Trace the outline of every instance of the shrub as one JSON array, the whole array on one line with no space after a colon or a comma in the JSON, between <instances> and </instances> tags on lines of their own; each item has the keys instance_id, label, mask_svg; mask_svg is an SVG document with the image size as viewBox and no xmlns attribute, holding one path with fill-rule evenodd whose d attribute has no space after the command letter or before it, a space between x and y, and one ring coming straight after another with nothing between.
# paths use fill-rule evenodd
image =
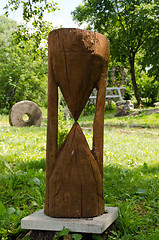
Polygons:
<instances>
[{"instance_id":1,"label":"shrub","mask_svg":"<svg viewBox=\"0 0 159 240\"><path fill-rule=\"evenodd\" d=\"M144 98L145 102L145 103L149 104L153 104L159 97L159 81L156 80L154 76L150 77L143 71L141 73L141 77L139 78L137 82L139 90L139 91L141 98Z\"/></svg>"}]
</instances>

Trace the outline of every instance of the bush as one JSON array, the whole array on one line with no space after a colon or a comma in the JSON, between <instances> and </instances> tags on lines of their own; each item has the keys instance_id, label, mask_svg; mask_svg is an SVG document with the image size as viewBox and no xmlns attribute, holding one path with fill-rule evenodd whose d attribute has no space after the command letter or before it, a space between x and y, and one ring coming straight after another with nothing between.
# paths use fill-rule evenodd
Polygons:
<instances>
[{"instance_id":1,"label":"bush","mask_svg":"<svg viewBox=\"0 0 159 240\"><path fill-rule=\"evenodd\" d=\"M1 49L0 54L0 69L1 67L0 76L1 81L0 96L0 107L1 109L5 108L9 109L16 103L23 100L28 100L36 102L39 106L46 106L47 98L47 61L43 60L34 60L30 57L31 49L21 49L17 46L14 46L5 48L5 54Z\"/></svg>"},{"instance_id":2,"label":"bush","mask_svg":"<svg viewBox=\"0 0 159 240\"><path fill-rule=\"evenodd\" d=\"M0 115L8 115L9 113L9 109L5 108L1 108L3 109L0 109Z\"/></svg>"},{"instance_id":3,"label":"bush","mask_svg":"<svg viewBox=\"0 0 159 240\"><path fill-rule=\"evenodd\" d=\"M143 97L143 101L144 100L146 104L152 104L158 100L159 96L159 81L156 80L154 76L150 77L143 71L142 70L141 75L140 80L139 78L137 82L139 90L139 92L142 99Z\"/></svg>"},{"instance_id":4,"label":"bush","mask_svg":"<svg viewBox=\"0 0 159 240\"><path fill-rule=\"evenodd\" d=\"M93 103L91 99L89 100L88 101L83 110L83 115L88 115L96 113L95 112L95 104L94 100Z\"/></svg>"},{"instance_id":5,"label":"bush","mask_svg":"<svg viewBox=\"0 0 159 240\"><path fill-rule=\"evenodd\" d=\"M8 110L16 103L23 100L28 100L36 102L40 106L46 107L47 101L47 76L48 72L47 61L47 53L45 52L38 48L39 53L35 55L34 42L32 39L25 41L21 39L19 42L16 42L14 38L15 32L17 32L16 25L16 21L11 21L4 17L0 16L0 79L1 86L0 91L0 109L6 109Z\"/></svg>"}]
</instances>

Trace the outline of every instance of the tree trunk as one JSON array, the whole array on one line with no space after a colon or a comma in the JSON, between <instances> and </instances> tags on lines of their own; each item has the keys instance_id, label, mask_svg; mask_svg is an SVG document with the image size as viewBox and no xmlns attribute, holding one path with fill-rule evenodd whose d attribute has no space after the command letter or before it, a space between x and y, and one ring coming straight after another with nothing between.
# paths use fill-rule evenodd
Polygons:
<instances>
[{"instance_id":1,"label":"tree trunk","mask_svg":"<svg viewBox=\"0 0 159 240\"><path fill-rule=\"evenodd\" d=\"M142 103L139 93L136 81L135 74L135 66L134 68L135 60L135 54L133 51L129 56L130 70L132 83L133 85L135 95L139 108L142 104Z\"/></svg>"}]
</instances>

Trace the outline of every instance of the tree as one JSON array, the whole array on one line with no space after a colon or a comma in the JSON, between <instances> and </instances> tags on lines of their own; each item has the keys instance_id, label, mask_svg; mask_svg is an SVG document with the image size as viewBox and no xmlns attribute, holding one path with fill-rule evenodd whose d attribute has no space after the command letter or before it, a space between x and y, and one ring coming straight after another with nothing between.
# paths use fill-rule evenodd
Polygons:
<instances>
[{"instance_id":1,"label":"tree","mask_svg":"<svg viewBox=\"0 0 159 240\"><path fill-rule=\"evenodd\" d=\"M158 28L158 22L157 18L158 14L158 0L83 0L84 5L79 5L73 12L73 19L78 21L81 25L84 21L88 23L88 29L92 29L106 35L110 39L111 45L111 55L119 61L126 65L129 64L130 68L131 78L136 98L139 106L141 105L141 99L139 94L138 87L136 82L135 69L135 59L138 52L146 46L153 38Z\"/></svg>"},{"instance_id":2,"label":"tree","mask_svg":"<svg viewBox=\"0 0 159 240\"><path fill-rule=\"evenodd\" d=\"M22 45L20 44L22 43L16 44L10 32L14 25L14 31L16 25L15 21L11 21L4 17L0 17L0 36L3 35L3 47L1 43L0 54L0 86L1 84L0 93L0 110L5 108L10 109L12 105L19 101L25 100L29 100L34 101L41 106L46 106L47 98L47 55L44 56L39 54L34 60L34 50L33 52L34 45L32 40L31 40Z\"/></svg>"},{"instance_id":3,"label":"tree","mask_svg":"<svg viewBox=\"0 0 159 240\"><path fill-rule=\"evenodd\" d=\"M40 58L45 58L47 54L47 41L49 32L53 30L52 24L48 22L44 21L40 22L39 21L40 26L35 28L31 29L22 25L17 26L17 30L12 33L13 39L12 39L14 44L19 46L19 47L23 49L28 43L29 42L31 42L32 46L32 54L33 60Z\"/></svg>"},{"instance_id":4,"label":"tree","mask_svg":"<svg viewBox=\"0 0 159 240\"><path fill-rule=\"evenodd\" d=\"M8 35L8 32L4 32L4 42L8 42L8 45L4 45L4 47L0 49L0 80L1 84L0 95L0 108L5 108L10 109L14 103L23 100L31 100L36 102L41 106L46 106L47 86L47 41L48 33L53 29L52 24L45 21L43 21L44 11L52 12L58 9L57 5L58 4L51 0L23 0L8 0L8 3L5 8L6 10L6 16L9 16L9 12L17 10L20 7L22 7L22 12L24 23L18 26L15 22L11 22L14 26L15 30L12 34L12 36ZM32 28L28 27L27 23L32 23ZM0 34L3 28L0 22ZM5 18L7 28L9 27L7 22L7 18Z\"/></svg>"},{"instance_id":5,"label":"tree","mask_svg":"<svg viewBox=\"0 0 159 240\"><path fill-rule=\"evenodd\" d=\"M6 16L9 16L9 11L14 11L21 7L22 7L22 10L23 20L27 22L28 23L31 19L33 20L32 24L35 26L39 24L39 22L43 20L44 13L47 11L48 13L53 12L57 9L58 9L58 4L56 3L52 0L24 0L26 1L20 0L8 0L8 2L4 9L7 11L5 12Z\"/></svg>"},{"instance_id":6,"label":"tree","mask_svg":"<svg viewBox=\"0 0 159 240\"><path fill-rule=\"evenodd\" d=\"M150 36L150 38L149 42L147 41L144 48L144 55L140 60L140 64L144 67L142 68L149 67L148 74L151 76L155 76L156 80L159 82L159 49L159 26L158 28L153 36Z\"/></svg>"},{"instance_id":7,"label":"tree","mask_svg":"<svg viewBox=\"0 0 159 240\"><path fill-rule=\"evenodd\" d=\"M34 47L33 50L35 55L39 53L38 52L43 50L44 48L44 40L46 40L48 35L48 32L52 30L53 29L52 24L43 20L44 14L46 12L51 13L49 12L54 12L55 10L59 10L58 5L58 4L51 0L24 0L26 1L20 0L8 0L8 4L5 7L6 13L5 11L6 16L9 16L10 11L15 11L19 8L21 7L22 9L22 14L24 22L24 24L19 25L17 30L14 34L14 39L17 44L23 41L24 43L31 39L33 40ZM30 22L32 24L32 28L29 28L27 24ZM43 48L41 48L41 43L43 46ZM40 46L40 51L39 49Z\"/></svg>"},{"instance_id":8,"label":"tree","mask_svg":"<svg viewBox=\"0 0 159 240\"><path fill-rule=\"evenodd\" d=\"M12 21L7 18L4 16L0 16L0 48L1 48L7 45L8 44L10 39L9 36L11 36L11 34L14 30L16 25L17 25L16 21Z\"/></svg>"}]
</instances>

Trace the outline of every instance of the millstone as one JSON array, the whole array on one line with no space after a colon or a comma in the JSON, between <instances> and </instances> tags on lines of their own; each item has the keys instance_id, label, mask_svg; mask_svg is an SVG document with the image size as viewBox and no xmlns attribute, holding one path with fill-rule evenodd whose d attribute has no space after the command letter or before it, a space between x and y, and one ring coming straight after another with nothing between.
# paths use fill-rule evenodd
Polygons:
<instances>
[{"instance_id":1,"label":"millstone","mask_svg":"<svg viewBox=\"0 0 159 240\"><path fill-rule=\"evenodd\" d=\"M37 104L31 101L27 101L21 101L15 104L11 109L9 113L9 122L11 126L19 127L32 126L32 125L39 126L41 125L42 118L42 114L41 110ZM24 119L25 114L27 116L27 120Z\"/></svg>"}]
</instances>

